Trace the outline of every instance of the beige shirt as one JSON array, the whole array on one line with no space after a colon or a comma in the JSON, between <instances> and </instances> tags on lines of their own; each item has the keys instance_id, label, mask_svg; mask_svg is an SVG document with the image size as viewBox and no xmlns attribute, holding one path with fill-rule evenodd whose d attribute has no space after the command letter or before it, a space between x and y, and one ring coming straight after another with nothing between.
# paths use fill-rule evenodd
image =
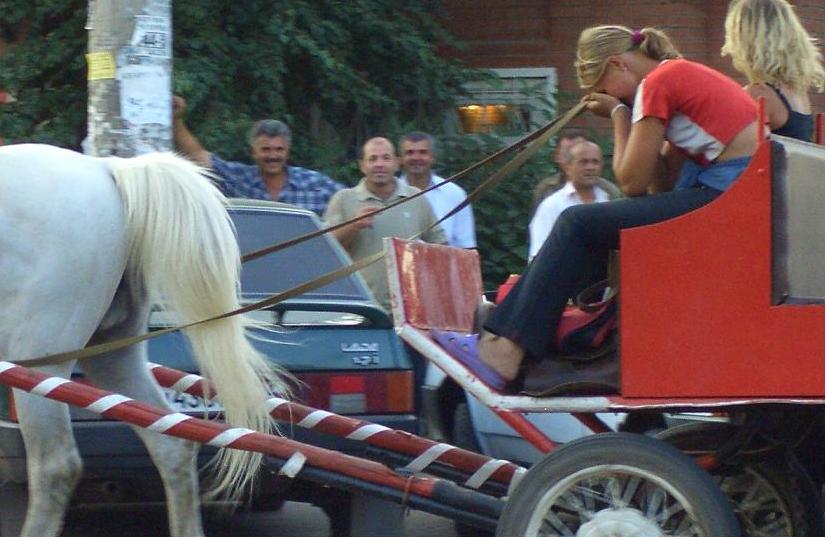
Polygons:
<instances>
[{"instance_id":1,"label":"beige shirt","mask_svg":"<svg viewBox=\"0 0 828 537\"><path fill-rule=\"evenodd\" d=\"M387 237L398 237L408 239L432 225L436 220L428 201L423 195L391 209L374 216L372 227L361 230L346 249L352 259L357 260L380 251L383 247L383 239ZM361 207L384 207L418 192L418 189L398 181L396 191L387 199L383 200L369 191L364 177L356 187L339 190L331 199L324 216L327 225L334 225L355 217ZM381 260L360 271L378 302L386 309L390 309L390 299L385 265ZM424 241L446 245L447 241L440 225L436 226L419 237Z\"/></svg>"}]
</instances>

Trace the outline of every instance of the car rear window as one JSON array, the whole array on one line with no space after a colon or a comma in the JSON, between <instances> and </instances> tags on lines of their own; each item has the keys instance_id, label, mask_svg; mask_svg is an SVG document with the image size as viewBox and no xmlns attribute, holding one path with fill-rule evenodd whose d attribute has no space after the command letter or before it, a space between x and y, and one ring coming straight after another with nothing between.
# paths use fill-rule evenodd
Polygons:
<instances>
[{"instance_id":1,"label":"car rear window","mask_svg":"<svg viewBox=\"0 0 828 537\"><path fill-rule=\"evenodd\" d=\"M242 291L246 298L255 299L281 292L320 276L350 263L344 251L330 243L335 239L320 236L249 262L242 265ZM309 213L285 210L278 211L242 208L233 208L230 212L237 229L241 252L248 253L319 229L320 221ZM304 294L303 299L314 299L371 300L367 290L357 277L351 275Z\"/></svg>"}]
</instances>

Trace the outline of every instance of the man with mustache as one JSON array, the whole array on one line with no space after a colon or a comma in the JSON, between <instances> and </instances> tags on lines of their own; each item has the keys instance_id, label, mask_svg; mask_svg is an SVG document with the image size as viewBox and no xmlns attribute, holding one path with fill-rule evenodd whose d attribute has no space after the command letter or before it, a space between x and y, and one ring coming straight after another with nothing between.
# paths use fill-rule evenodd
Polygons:
<instances>
[{"instance_id":1,"label":"man with mustache","mask_svg":"<svg viewBox=\"0 0 828 537\"><path fill-rule=\"evenodd\" d=\"M186 103L182 97L173 96L174 137L178 150L204 168L212 169L216 173L218 186L229 197L251 198L283 202L311 210L321 216L334 193L344 187L320 172L287 164L290 150L291 136L290 129L282 121L267 119L256 122L251 129L249 137L252 159L255 165L226 161L206 150L189 130L183 120Z\"/></svg>"},{"instance_id":2,"label":"man with mustache","mask_svg":"<svg viewBox=\"0 0 828 537\"><path fill-rule=\"evenodd\" d=\"M582 139L573 144L562 155L561 166L567 180L563 187L542 201L535 212L529 226L530 236L529 261L531 261L541 248L561 213L568 207L579 204L608 201L611 197L598 185L603 166L603 158L601 150L597 144Z\"/></svg>"},{"instance_id":3,"label":"man with mustache","mask_svg":"<svg viewBox=\"0 0 828 537\"><path fill-rule=\"evenodd\" d=\"M330 226L361 216L371 214L393 203L409 197L421 190L399 181L395 176L399 165L393 144L386 138L376 137L367 141L360 150L358 164L364 176L355 187L341 190L333 196L324 216L325 223ZM358 260L381 251L383 247L383 239L387 237L409 238L422 231L428 229L421 237L423 241L441 244L447 243L444 233L440 225L430 227L437 221L427 199L421 196L382 212L345 226L332 232L353 259ZM390 296L384 263L379 261L360 271L379 304L390 310Z\"/></svg>"}]
</instances>

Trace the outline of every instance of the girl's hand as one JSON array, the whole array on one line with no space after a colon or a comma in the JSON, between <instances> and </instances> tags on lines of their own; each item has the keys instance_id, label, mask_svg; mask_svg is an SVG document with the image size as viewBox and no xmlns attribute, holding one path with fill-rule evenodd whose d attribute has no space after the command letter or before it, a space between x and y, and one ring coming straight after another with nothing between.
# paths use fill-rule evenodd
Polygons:
<instances>
[{"instance_id":1,"label":"girl's hand","mask_svg":"<svg viewBox=\"0 0 828 537\"><path fill-rule=\"evenodd\" d=\"M581 100L587 104L588 110L600 117L609 118L613 109L622 102L614 96L602 93L591 93L584 96Z\"/></svg>"}]
</instances>

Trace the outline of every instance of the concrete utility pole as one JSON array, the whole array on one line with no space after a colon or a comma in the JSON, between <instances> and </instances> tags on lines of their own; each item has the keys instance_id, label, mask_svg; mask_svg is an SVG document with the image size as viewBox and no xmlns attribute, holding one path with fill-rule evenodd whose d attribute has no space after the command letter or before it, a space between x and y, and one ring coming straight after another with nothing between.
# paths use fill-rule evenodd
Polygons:
<instances>
[{"instance_id":1,"label":"concrete utility pole","mask_svg":"<svg viewBox=\"0 0 828 537\"><path fill-rule=\"evenodd\" d=\"M156 151L166 151L172 149L171 114L172 32L170 0L89 0L87 26L89 41L87 58L88 70L88 137L85 143L85 152L99 156L115 155L125 157Z\"/></svg>"}]
</instances>

